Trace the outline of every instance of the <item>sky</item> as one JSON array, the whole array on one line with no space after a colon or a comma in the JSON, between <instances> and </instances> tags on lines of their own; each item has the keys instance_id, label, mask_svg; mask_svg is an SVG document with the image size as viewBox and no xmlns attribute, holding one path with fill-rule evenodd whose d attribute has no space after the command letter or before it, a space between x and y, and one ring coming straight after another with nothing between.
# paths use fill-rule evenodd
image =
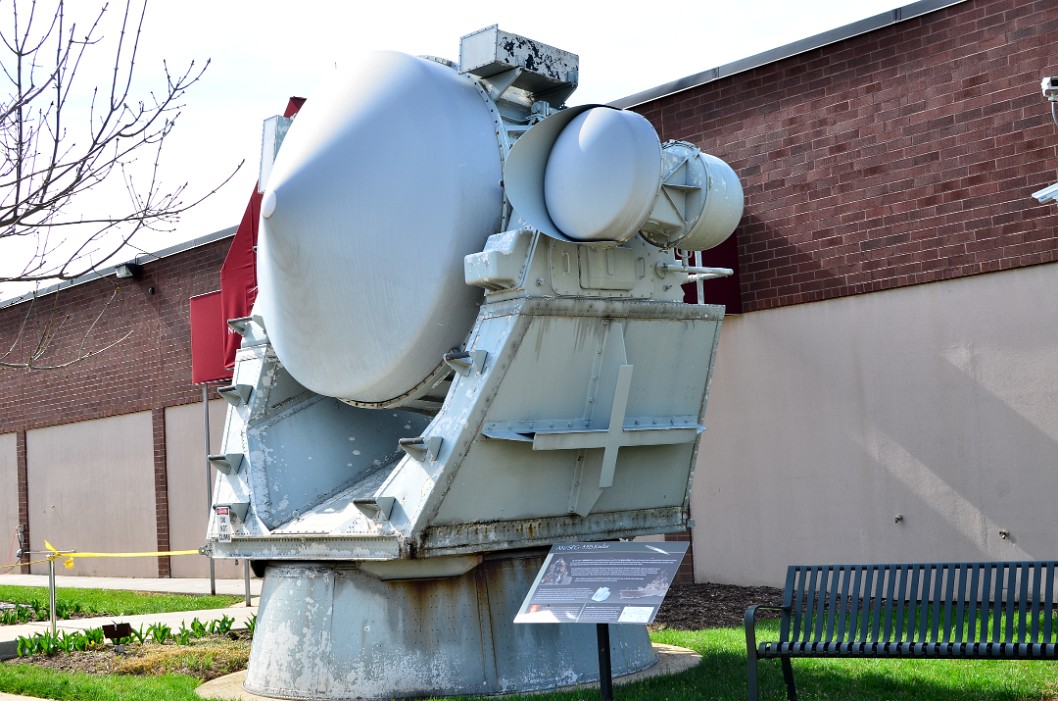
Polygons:
<instances>
[{"instance_id":1,"label":"sky","mask_svg":"<svg viewBox=\"0 0 1058 701\"><path fill-rule=\"evenodd\" d=\"M188 182L188 198L209 191L244 161L242 168L219 193L184 216L175 231L165 234L145 233L134 242L144 251L154 251L237 224L256 181L263 119L283 111L289 96L312 97L318 86L362 52L386 49L458 60L460 37L491 25L577 54L580 59L580 86L566 104L604 103L908 4L911 0L762 0L673 2L652 4L542 0L531 3L464 1L457 3L422 2L365 3L348 1L190 0L163 2L154 0L148 6L136 73L142 91L158 84L164 60L172 69L209 60L209 66L199 83L190 90L162 158L162 180L172 185ZM85 64L104 79L106 65ZM94 7L99 3L76 0L79 7ZM12 256L0 249L0 263Z\"/></svg>"}]
</instances>

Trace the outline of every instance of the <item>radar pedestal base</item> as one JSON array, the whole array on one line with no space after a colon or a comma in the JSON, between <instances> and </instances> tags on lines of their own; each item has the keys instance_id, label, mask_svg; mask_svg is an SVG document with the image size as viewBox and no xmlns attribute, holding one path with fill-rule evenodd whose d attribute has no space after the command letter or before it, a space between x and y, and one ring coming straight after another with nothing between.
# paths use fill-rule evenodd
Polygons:
<instances>
[{"instance_id":1,"label":"radar pedestal base","mask_svg":"<svg viewBox=\"0 0 1058 701\"><path fill-rule=\"evenodd\" d=\"M490 556L465 575L440 579L382 580L350 564L317 563L273 564L266 569L256 630L245 686L251 693L280 698L309 699L378 699L501 694L550 689L599 680L595 626L575 624L513 624L513 620L544 559L546 550ZM644 626L621 625L611 628L612 672L617 677L647 668L657 660Z\"/></svg>"}]
</instances>

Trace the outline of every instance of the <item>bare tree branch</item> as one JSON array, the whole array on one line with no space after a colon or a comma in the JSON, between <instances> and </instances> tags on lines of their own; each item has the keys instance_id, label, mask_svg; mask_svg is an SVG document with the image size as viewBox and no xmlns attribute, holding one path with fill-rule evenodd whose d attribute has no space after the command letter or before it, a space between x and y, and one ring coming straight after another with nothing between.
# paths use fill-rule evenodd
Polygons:
<instances>
[{"instance_id":1,"label":"bare tree branch","mask_svg":"<svg viewBox=\"0 0 1058 701\"><path fill-rule=\"evenodd\" d=\"M33 304L36 298L31 301L26 310L18 333L10 346L0 357L0 369L51 370L66 368L105 352L126 340L132 335L132 330L127 331L120 337L100 347L90 348L90 338L98 323L110 309L119 292L115 289L96 316L81 335L79 344L70 358L59 362L43 362L63 327L70 319L69 315L60 313L56 308L52 310L42 327L37 333L33 349L25 355L25 360L12 361L7 359L13 355L20 357L16 352L25 335L28 323L33 314Z\"/></svg>"},{"instance_id":2,"label":"bare tree branch","mask_svg":"<svg viewBox=\"0 0 1058 701\"><path fill-rule=\"evenodd\" d=\"M112 263L136 235L146 231L172 231L182 214L203 201L232 179L242 163L222 182L200 196L188 197L188 183L168 184L161 179L164 146L183 110L187 91L201 79L210 61L173 70L167 61L147 69L155 80L155 89L134 94L141 82L139 60L148 0L118 0L114 8L108 3L86 12L88 2L68 3L64 0L11 0L10 18L0 18L0 238L31 243L17 270L0 271L0 283L72 280ZM54 319L42 329L29 358L12 358L14 346L0 356L0 368L66 367L41 364L65 321ZM96 327L93 322L81 342L76 363L111 347L91 350L87 338ZM102 60L106 72L97 70Z\"/></svg>"}]
</instances>

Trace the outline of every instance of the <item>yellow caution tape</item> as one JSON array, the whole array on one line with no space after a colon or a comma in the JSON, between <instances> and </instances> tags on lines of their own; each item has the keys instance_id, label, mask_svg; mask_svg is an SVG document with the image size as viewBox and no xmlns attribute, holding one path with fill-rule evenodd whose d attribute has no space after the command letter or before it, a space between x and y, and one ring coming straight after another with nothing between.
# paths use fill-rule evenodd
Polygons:
<instances>
[{"instance_id":1,"label":"yellow caution tape","mask_svg":"<svg viewBox=\"0 0 1058 701\"><path fill-rule=\"evenodd\" d=\"M49 561L52 558L44 558L46 559L37 560L26 562L18 562L10 564L4 565L0 565L0 570L8 571L17 567L28 566L36 564L41 564Z\"/></svg>"},{"instance_id":2,"label":"yellow caution tape","mask_svg":"<svg viewBox=\"0 0 1058 701\"><path fill-rule=\"evenodd\" d=\"M65 568L72 569L76 558L125 558L171 556L200 554L199 549L172 551L138 552L114 553L88 552L61 552L52 545L49 541L45 540L44 543L46 548L53 553L47 560L62 559Z\"/></svg>"}]
</instances>

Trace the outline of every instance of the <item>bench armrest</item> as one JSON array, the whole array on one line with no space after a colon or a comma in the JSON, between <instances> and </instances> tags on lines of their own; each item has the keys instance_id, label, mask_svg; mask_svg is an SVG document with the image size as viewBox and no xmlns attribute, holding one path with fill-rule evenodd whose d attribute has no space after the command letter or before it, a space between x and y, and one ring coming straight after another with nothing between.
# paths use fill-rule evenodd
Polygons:
<instances>
[{"instance_id":1,"label":"bench armrest","mask_svg":"<svg viewBox=\"0 0 1058 701\"><path fill-rule=\"evenodd\" d=\"M784 606L758 605L753 605L747 608L745 615L745 629L747 648L750 655L754 657L757 648L755 630L756 616L759 611L777 611L781 613L785 619L790 613L790 607Z\"/></svg>"}]
</instances>

